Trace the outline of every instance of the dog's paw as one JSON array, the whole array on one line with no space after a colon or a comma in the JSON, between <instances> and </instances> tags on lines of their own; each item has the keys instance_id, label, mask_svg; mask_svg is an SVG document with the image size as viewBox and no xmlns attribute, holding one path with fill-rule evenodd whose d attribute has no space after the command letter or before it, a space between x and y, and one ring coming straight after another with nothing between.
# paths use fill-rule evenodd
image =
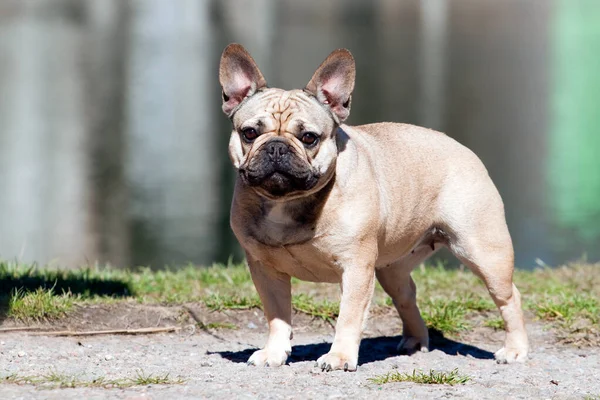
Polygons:
<instances>
[{"instance_id":1,"label":"dog's paw","mask_svg":"<svg viewBox=\"0 0 600 400\"><path fill-rule=\"evenodd\" d=\"M319 368L323 371L341 370L348 371L356 371L357 367L357 357L349 357L346 355L338 353L327 353L319 358L314 366Z\"/></svg>"},{"instance_id":2,"label":"dog's paw","mask_svg":"<svg viewBox=\"0 0 600 400\"><path fill-rule=\"evenodd\" d=\"M273 367L277 367L285 364L290 353L291 355L291 350L269 349L265 348L254 352L247 362L248 365L258 366Z\"/></svg>"},{"instance_id":3,"label":"dog's paw","mask_svg":"<svg viewBox=\"0 0 600 400\"><path fill-rule=\"evenodd\" d=\"M403 336L403 337L397 347L397 351L401 354L412 354L418 351L425 352L429 351L429 337L423 337Z\"/></svg>"},{"instance_id":4,"label":"dog's paw","mask_svg":"<svg viewBox=\"0 0 600 400\"><path fill-rule=\"evenodd\" d=\"M528 351L527 348L508 348L504 347L494 354L497 364L508 364L518 362L525 362L527 359L527 355Z\"/></svg>"}]
</instances>

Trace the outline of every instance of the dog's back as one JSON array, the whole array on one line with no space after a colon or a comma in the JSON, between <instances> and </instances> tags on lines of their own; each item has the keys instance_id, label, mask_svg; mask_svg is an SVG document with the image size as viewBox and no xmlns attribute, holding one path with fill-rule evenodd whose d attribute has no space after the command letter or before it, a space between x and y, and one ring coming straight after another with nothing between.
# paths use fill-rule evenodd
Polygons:
<instances>
[{"instance_id":1,"label":"dog's back","mask_svg":"<svg viewBox=\"0 0 600 400\"><path fill-rule=\"evenodd\" d=\"M504 219L503 203L482 162L471 150L443 133L413 125L394 123L376 123L354 127L343 125L342 129L348 136L348 153L359 152L378 174L374 176L356 161L349 163L344 159L355 159L356 155L340 153L338 174L342 176L350 174L361 180L375 180L379 198L380 224L386 227L380 250L380 261L386 263L394 261L397 256L411 250L425 239L429 241L428 233L433 229L442 232L444 236L430 240L441 240L445 246L453 246L447 240L479 230L473 225L476 221L494 219L490 225L494 227L496 237L508 246L508 252L512 254L512 247Z\"/></svg>"}]
</instances>

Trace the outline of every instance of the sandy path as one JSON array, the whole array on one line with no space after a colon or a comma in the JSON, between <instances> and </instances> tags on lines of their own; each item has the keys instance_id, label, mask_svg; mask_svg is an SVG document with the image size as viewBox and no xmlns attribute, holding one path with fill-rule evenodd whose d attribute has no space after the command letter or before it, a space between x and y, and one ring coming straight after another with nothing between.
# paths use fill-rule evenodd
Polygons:
<instances>
[{"instance_id":1,"label":"sandy path","mask_svg":"<svg viewBox=\"0 0 600 400\"><path fill-rule=\"evenodd\" d=\"M416 399L435 398L499 399L504 398L600 398L600 350L596 348L579 349L575 347L555 345L553 339L540 325L529 324L533 353L524 365L498 365L490 358L501 342L502 334L489 329L473 332L455 341L439 338L433 340L433 350L429 353L398 357L393 350L399 338L386 336L397 327L383 326L377 319L371 324L362 345L359 370L354 373L335 372L325 373L314 367L314 360L327 350L333 332L331 328L322 324L315 328L308 325L297 327L293 343L294 347L289 365L279 368L259 368L246 366L245 361L255 347L262 345L266 338L260 313L255 313L240 330L225 330L214 332L183 330L177 333L139 336L102 336L81 338L33 336L22 333L0 333L0 375L42 376L52 372L63 375L74 375L80 380L91 381L98 378L113 379L133 377L140 369L149 374L184 378L186 383L178 385L153 385L123 389L111 388L55 388L50 385L33 386L2 383L0 387L0 399L114 399L277 398L412 398ZM473 378L468 384L455 386L400 383L378 385L368 382L369 378L397 369L402 372L411 372L415 369L450 371L455 368Z\"/></svg>"}]
</instances>

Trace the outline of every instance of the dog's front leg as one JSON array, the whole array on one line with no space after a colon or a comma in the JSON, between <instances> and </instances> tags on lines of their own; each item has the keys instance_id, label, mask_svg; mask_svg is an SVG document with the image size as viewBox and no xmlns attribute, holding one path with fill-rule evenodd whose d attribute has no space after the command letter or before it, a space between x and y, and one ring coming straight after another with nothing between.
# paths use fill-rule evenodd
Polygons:
<instances>
[{"instance_id":1,"label":"dog's front leg","mask_svg":"<svg viewBox=\"0 0 600 400\"><path fill-rule=\"evenodd\" d=\"M283 365L291 353L291 280L290 276L279 272L258 262L247 255L248 263L253 281L261 299L269 328L269 334L267 342L264 348L253 353L248 361L248 365L265 366L273 367Z\"/></svg>"},{"instance_id":2,"label":"dog's front leg","mask_svg":"<svg viewBox=\"0 0 600 400\"><path fill-rule=\"evenodd\" d=\"M346 371L356 371L358 362L358 355L362 331L367 320L369 306L373 295L374 287L374 267L370 265L355 265L344 269L341 285L342 291L339 316L336 324L334 341L329 352L317 360L316 366L327 371L342 369Z\"/></svg>"}]
</instances>

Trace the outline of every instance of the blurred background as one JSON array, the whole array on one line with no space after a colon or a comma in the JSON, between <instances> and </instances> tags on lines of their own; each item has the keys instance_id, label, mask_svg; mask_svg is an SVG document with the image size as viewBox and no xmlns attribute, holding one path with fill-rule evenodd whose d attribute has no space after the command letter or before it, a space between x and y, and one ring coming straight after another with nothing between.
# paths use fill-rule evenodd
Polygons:
<instances>
[{"instance_id":1,"label":"blurred background","mask_svg":"<svg viewBox=\"0 0 600 400\"><path fill-rule=\"evenodd\" d=\"M217 70L221 51L229 42L241 42L253 55L272 87L302 88L323 59L335 48L348 47L357 59L357 79L350 124L389 121L412 123L446 132L480 156L502 194L519 267L528 268L543 262L552 265L583 258L600 260L600 1L594 0L376 0L372 1L312 0L0 0L0 258L68 266L101 262L118 266L204 264L243 258L228 222L234 174L226 152L231 125L222 112Z\"/></svg>"}]
</instances>

